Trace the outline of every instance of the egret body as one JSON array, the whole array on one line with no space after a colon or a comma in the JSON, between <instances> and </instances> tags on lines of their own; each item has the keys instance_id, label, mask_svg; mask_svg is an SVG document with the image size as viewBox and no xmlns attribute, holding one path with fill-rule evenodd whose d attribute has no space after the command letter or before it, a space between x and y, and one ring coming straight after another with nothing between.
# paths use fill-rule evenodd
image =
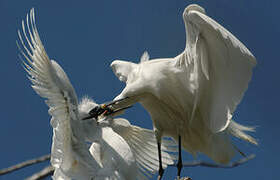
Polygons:
<instances>
[{"instance_id":1,"label":"egret body","mask_svg":"<svg viewBox=\"0 0 280 180\"><path fill-rule=\"evenodd\" d=\"M118 106L125 106L140 102L149 113L153 122L155 132L160 149L160 141L162 136L170 136L179 142L179 152L182 144L184 149L193 154L200 152L205 154L218 163L228 163L234 155L236 150L235 146L231 142L230 135L232 135L254 144L257 144L256 140L244 132L247 131L254 131L253 128L238 124L232 120L232 116L237 106L240 102L246 90L252 74L252 70L256 63L255 57L251 53L240 41L227 30L215 21L206 15L205 10L201 7L194 4L187 7L184 11L183 16L186 32L186 48L182 53L173 58L164 58L149 60L149 53L144 53L139 64L118 60L112 62L111 66L116 76L122 81L126 83L125 88L114 100L127 98L120 102ZM181 157L180 152L178 166L178 175L180 175L181 165Z\"/></svg>"},{"instance_id":2,"label":"egret body","mask_svg":"<svg viewBox=\"0 0 280 180\"><path fill-rule=\"evenodd\" d=\"M47 98L46 103L49 107L49 113L52 117L51 122L53 129L53 139L51 153L51 163L55 168L53 179L58 180L65 180L72 179L87 180L91 179L98 180L115 180L146 179L156 172L158 162L157 145L153 131L134 126L124 119L114 119L111 115L100 118L88 117L91 110L99 106L95 102L88 98L84 98L79 103L74 89L67 75L56 61L50 60L40 39L35 23L34 9L31 9L29 17L27 14L26 25L22 21L22 33L18 32L22 47L20 50L26 61L23 61L25 69L29 75L29 78L32 83L32 87L40 97ZM173 157L167 153L171 148L173 142L166 140L164 145L163 160L164 167L173 163Z\"/></svg>"}]
</instances>

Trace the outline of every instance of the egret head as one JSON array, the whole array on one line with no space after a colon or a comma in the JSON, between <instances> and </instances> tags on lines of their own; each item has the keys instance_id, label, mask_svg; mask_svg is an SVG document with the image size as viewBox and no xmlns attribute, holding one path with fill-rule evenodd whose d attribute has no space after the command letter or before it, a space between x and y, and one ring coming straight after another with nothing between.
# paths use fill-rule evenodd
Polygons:
<instances>
[{"instance_id":1,"label":"egret head","mask_svg":"<svg viewBox=\"0 0 280 180\"><path fill-rule=\"evenodd\" d=\"M118 77L120 81L127 83L132 82L130 81L135 81L137 77L137 74L138 64L133 63L131 62L119 60L116 60L111 63L111 67L116 76Z\"/></svg>"},{"instance_id":2,"label":"egret head","mask_svg":"<svg viewBox=\"0 0 280 180\"><path fill-rule=\"evenodd\" d=\"M143 74L143 70L145 70L146 61L148 61L149 56L147 52L145 52L141 59L140 63L139 64L131 62L119 60L116 60L111 63L111 67L114 73L118 78L121 81L126 83L126 87L122 93L126 93L126 96L121 98L134 96L142 93L142 92L145 88L147 84L147 82L145 82L145 74Z\"/></svg>"},{"instance_id":3,"label":"egret head","mask_svg":"<svg viewBox=\"0 0 280 180\"><path fill-rule=\"evenodd\" d=\"M80 119L84 120L88 119L92 119L97 120L98 115L97 117L96 112L96 111L101 107L97 104L91 99L87 97L84 97L80 103L79 102L78 108Z\"/></svg>"},{"instance_id":4,"label":"egret head","mask_svg":"<svg viewBox=\"0 0 280 180\"><path fill-rule=\"evenodd\" d=\"M111 63L111 67L114 73L118 78L121 81L125 82L126 86L123 90L123 91L114 99L119 101L122 99L126 100L118 104L122 107L130 105L145 99L145 95L149 93L154 90L153 89L154 83L150 81L152 79L148 77L150 77L154 75L153 73L153 69L150 68L155 61L149 61L149 56L148 52L145 51L142 56L140 60L140 63L136 63L120 60L115 60Z\"/></svg>"},{"instance_id":5,"label":"egret head","mask_svg":"<svg viewBox=\"0 0 280 180\"><path fill-rule=\"evenodd\" d=\"M147 51L145 51L141 57L140 59L140 63L138 64L126 61L120 60L115 60L111 63L111 67L116 76L118 77L120 81L125 82L126 84L134 82L138 80L140 76L140 74L141 64L145 62L149 61L149 55Z\"/></svg>"}]
</instances>

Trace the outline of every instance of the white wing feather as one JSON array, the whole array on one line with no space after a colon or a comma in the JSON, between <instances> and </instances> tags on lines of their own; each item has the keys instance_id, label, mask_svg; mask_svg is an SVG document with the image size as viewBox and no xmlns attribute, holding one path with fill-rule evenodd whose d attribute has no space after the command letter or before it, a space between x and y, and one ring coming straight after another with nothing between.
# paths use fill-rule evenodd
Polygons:
<instances>
[{"instance_id":1,"label":"white wing feather","mask_svg":"<svg viewBox=\"0 0 280 180\"><path fill-rule=\"evenodd\" d=\"M20 50L26 61L23 61L25 69L29 75L29 78L32 83L32 87L40 97L47 98L46 103L49 107L49 113L52 117L51 122L53 129L53 140L51 158L51 163L57 170L53 178L56 179L66 179L64 172L73 170L73 165L76 169L81 169L85 176L93 174L93 166L97 166L95 162L90 160L92 158L89 152L84 150L88 147L80 147L82 146L86 146L85 143L78 142L79 137L78 133L73 132L72 126L77 124L78 115L77 112L77 107L78 103L76 94L66 74L60 66L55 61L51 61L48 56L41 41L35 24L34 9L31 9L30 16L27 15L26 21L28 33L27 35L24 20L22 23L22 30L24 37L18 30L18 35L24 50L19 47ZM29 45L27 49L25 42Z\"/></svg>"},{"instance_id":2,"label":"white wing feather","mask_svg":"<svg viewBox=\"0 0 280 180\"><path fill-rule=\"evenodd\" d=\"M145 51L141 57L140 60L140 62L144 62L149 61L150 57L147 51Z\"/></svg>"},{"instance_id":3,"label":"white wing feather","mask_svg":"<svg viewBox=\"0 0 280 180\"><path fill-rule=\"evenodd\" d=\"M138 168L138 172L137 179L141 180L144 179L149 179L152 175L158 171L159 163L158 159L158 155L157 142L153 131L135 126L131 125L126 119L118 118L113 119L112 127L114 131L120 135L129 145L131 149L134 154L137 164ZM171 165L176 158L174 153L177 152L176 145L173 141L164 139L162 139L162 160L163 168L167 168L167 165ZM168 154L172 152L174 154Z\"/></svg>"},{"instance_id":4,"label":"white wing feather","mask_svg":"<svg viewBox=\"0 0 280 180\"><path fill-rule=\"evenodd\" d=\"M196 100L194 106L193 114L196 109L199 108L205 121L213 132L220 132L227 128L231 119L231 115L241 100L251 78L253 68L256 64L255 58L247 48L235 37L228 31L211 18L206 15L204 9L197 5L190 5L184 10L183 17L185 22L187 37L186 50L180 55L178 57L179 64L183 64L182 60L188 67L190 75L190 80Z\"/></svg>"}]
</instances>

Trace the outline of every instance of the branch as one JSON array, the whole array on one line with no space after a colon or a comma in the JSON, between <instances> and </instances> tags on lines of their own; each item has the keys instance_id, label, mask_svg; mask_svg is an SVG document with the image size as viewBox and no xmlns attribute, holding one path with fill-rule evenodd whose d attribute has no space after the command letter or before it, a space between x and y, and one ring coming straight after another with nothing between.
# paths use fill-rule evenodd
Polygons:
<instances>
[{"instance_id":1,"label":"branch","mask_svg":"<svg viewBox=\"0 0 280 180\"><path fill-rule=\"evenodd\" d=\"M17 170L21 169L28 166L42 162L49 160L50 160L50 154L42 156L41 157L25 161L10 167L0 170L0 176L5 174L10 173Z\"/></svg>"},{"instance_id":2,"label":"branch","mask_svg":"<svg viewBox=\"0 0 280 180\"><path fill-rule=\"evenodd\" d=\"M255 158L255 155L253 154L249 155L248 157L244 158L241 159L228 165L223 165L210 163L208 162L198 161L188 162L183 164L183 167L191 167L202 166L214 168L233 168L246 163L247 162L252 159ZM174 163L173 165L169 165L172 166L176 166Z\"/></svg>"},{"instance_id":3,"label":"branch","mask_svg":"<svg viewBox=\"0 0 280 180\"><path fill-rule=\"evenodd\" d=\"M179 179L177 178L179 180L193 180L189 177L183 177Z\"/></svg>"},{"instance_id":4,"label":"branch","mask_svg":"<svg viewBox=\"0 0 280 180\"><path fill-rule=\"evenodd\" d=\"M26 180L40 180L52 175L54 171L54 167L50 165L46 167L40 171L25 179Z\"/></svg>"},{"instance_id":5,"label":"branch","mask_svg":"<svg viewBox=\"0 0 280 180\"><path fill-rule=\"evenodd\" d=\"M225 165L215 164L207 162L199 161L188 162L183 164L183 167L191 167L202 166L214 168L233 168L246 163L247 162L252 159L256 157L254 156L256 155L252 154L247 157L234 162L229 165ZM50 154L42 156L41 157L25 161L16 165L0 170L0 176L20 169L28 166L33 165L38 163L43 162L50 159ZM44 178L52 175L54 171L54 168L51 166L47 166L47 167L27 178L24 180L40 180ZM181 178L181 180L191 180L191 178L187 177L183 177L185 178ZM172 166L176 166L174 163L173 165L169 165Z\"/></svg>"}]
</instances>

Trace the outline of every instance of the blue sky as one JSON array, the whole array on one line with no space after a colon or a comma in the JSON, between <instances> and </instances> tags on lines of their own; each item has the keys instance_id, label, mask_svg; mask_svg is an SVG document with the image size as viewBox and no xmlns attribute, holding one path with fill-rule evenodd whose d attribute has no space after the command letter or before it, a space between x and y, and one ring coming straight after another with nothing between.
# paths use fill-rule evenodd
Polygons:
<instances>
[{"instance_id":1,"label":"blue sky","mask_svg":"<svg viewBox=\"0 0 280 180\"><path fill-rule=\"evenodd\" d=\"M36 157L50 152L52 131L49 121L48 109L41 98L33 91L17 56L18 52L15 42L17 37L16 31L31 8L35 7L36 20L41 38L49 56L60 64L68 75L79 97L87 95L93 98L99 103L110 100L121 91L124 86L114 75L109 66L114 59L123 59L138 62L140 57L146 49L149 53L151 58L166 57L174 57L185 49L185 33L182 15L184 8L188 5L195 2L204 7L208 15L216 20L230 31L248 47L257 59L258 63L246 93L233 118L238 122L247 125L257 125L257 132L253 135L260 141L258 147L237 141L235 142L241 150L248 154L255 153L257 157L246 164L233 169L213 169L200 167L183 169L182 175L191 176L194 180L205 179L225 179L229 180L244 179L276 179L280 177L279 172L280 132L279 128L280 122L278 115L279 111L279 94L280 90L279 79L280 75L279 66L279 36L280 28L278 8L280 3L276 1L213 0L203 1L155 0L126 0L86 1L62 0L58 1L26 0L22 1L8 0L0 0L0 54L2 65L0 72L1 84L1 100L0 107L1 115L0 138L1 143L0 154L0 169L28 159ZM133 124L152 129L151 119L141 106L137 105L124 115ZM23 179L47 164L43 164L38 166L19 171L10 175L0 176L0 179ZM164 179L172 179L176 173L176 168L169 168L166 172ZM183 153L183 161L192 160L189 154ZM209 161L202 155L198 157Z\"/></svg>"}]
</instances>

